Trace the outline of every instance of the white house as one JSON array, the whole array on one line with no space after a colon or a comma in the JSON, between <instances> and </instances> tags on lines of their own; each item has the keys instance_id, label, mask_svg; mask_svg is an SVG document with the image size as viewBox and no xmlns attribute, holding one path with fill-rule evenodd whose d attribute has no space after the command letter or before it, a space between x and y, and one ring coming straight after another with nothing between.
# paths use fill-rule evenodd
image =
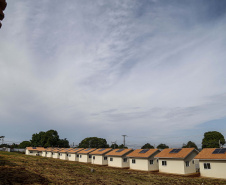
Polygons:
<instances>
[{"instance_id":1,"label":"white house","mask_svg":"<svg viewBox=\"0 0 226 185\"><path fill-rule=\"evenodd\" d=\"M149 171L157 171L159 170L159 166L158 161L156 158L153 158L161 151L157 149L139 149L135 150L126 156L129 158L129 165L130 169L136 170Z\"/></svg>"},{"instance_id":2,"label":"white house","mask_svg":"<svg viewBox=\"0 0 226 185\"><path fill-rule=\"evenodd\" d=\"M96 150L96 148L86 148L88 149L84 149L78 152L79 156L79 162L90 163L91 163L91 161L92 155L90 153Z\"/></svg>"},{"instance_id":3,"label":"white house","mask_svg":"<svg viewBox=\"0 0 226 185\"><path fill-rule=\"evenodd\" d=\"M100 148L90 153L90 155L92 155L91 163L94 164L103 165L107 165L108 163L107 156L105 155L113 149L111 148Z\"/></svg>"},{"instance_id":4,"label":"white house","mask_svg":"<svg viewBox=\"0 0 226 185\"><path fill-rule=\"evenodd\" d=\"M200 175L203 177L208 177L217 178L226 179L226 148L205 148L194 158L199 160L200 171Z\"/></svg>"},{"instance_id":5,"label":"white house","mask_svg":"<svg viewBox=\"0 0 226 185\"><path fill-rule=\"evenodd\" d=\"M105 155L108 157L108 166L112 167L125 168L129 168L129 161L127 157L125 156L127 155L133 151L132 149L115 149Z\"/></svg>"},{"instance_id":6,"label":"white house","mask_svg":"<svg viewBox=\"0 0 226 185\"><path fill-rule=\"evenodd\" d=\"M52 158L59 159L60 157L60 151L64 149L65 148L54 148L52 151Z\"/></svg>"},{"instance_id":7,"label":"white house","mask_svg":"<svg viewBox=\"0 0 226 185\"><path fill-rule=\"evenodd\" d=\"M56 148L48 148L44 151L46 152L46 157L52 158L53 154L53 150Z\"/></svg>"},{"instance_id":8,"label":"white house","mask_svg":"<svg viewBox=\"0 0 226 185\"><path fill-rule=\"evenodd\" d=\"M42 150L46 150L45 149L44 147L26 147L25 154L27 155L40 156L42 154Z\"/></svg>"},{"instance_id":9,"label":"white house","mask_svg":"<svg viewBox=\"0 0 226 185\"><path fill-rule=\"evenodd\" d=\"M73 150L73 148L65 148L59 151L59 159L66 160L68 160L69 154L68 152L71 150Z\"/></svg>"},{"instance_id":10,"label":"white house","mask_svg":"<svg viewBox=\"0 0 226 185\"><path fill-rule=\"evenodd\" d=\"M79 156L78 152L84 149L85 148L75 148L67 152L68 154L68 160L71 161L79 161Z\"/></svg>"},{"instance_id":11,"label":"white house","mask_svg":"<svg viewBox=\"0 0 226 185\"><path fill-rule=\"evenodd\" d=\"M170 148L172 149L165 149L155 156L159 161L159 172L165 173L180 174L191 174L196 173L196 169L195 165L194 158L198 153L198 151L194 148L186 148L174 149Z\"/></svg>"}]
</instances>

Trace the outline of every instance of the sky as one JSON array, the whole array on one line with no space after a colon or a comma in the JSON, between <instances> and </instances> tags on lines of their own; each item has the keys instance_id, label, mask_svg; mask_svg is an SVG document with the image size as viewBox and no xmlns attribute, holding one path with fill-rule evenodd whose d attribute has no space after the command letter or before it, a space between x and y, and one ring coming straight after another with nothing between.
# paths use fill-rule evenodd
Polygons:
<instances>
[{"instance_id":1,"label":"sky","mask_svg":"<svg viewBox=\"0 0 226 185\"><path fill-rule=\"evenodd\" d=\"M97 137L104 138L110 143L116 141L118 145L123 143L123 135L127 135L125 144L129 147L138 148L146 143L150 143L155 146L161 143L165 143L171 147L180 147L185 143L191 140L200 146L204 132L216 130L226 136L226 33L226 1L210 0L113 0L68 0L64 1L41 0L37 1L23 0L7 0L8 4L0 33L0 135L5 136L5 142L19 142L31 139L32 134L53 129L58 131L60 138L67 138L71 144L77 144L86 137Z\"/></svg>"}]
</instances>

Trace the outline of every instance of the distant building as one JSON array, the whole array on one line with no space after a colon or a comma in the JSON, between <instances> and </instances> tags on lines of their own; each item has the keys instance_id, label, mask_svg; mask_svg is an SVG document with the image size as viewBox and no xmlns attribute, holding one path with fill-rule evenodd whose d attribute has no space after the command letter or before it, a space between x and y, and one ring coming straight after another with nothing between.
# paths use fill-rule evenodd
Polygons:
<instances>
[{"instance_id":1,"label":"distant building","mask_svg":"<svg viewBox=\"0 0 226 185\"><path fill-rule=\"evenodd\" d=\"M25 153L26 155L30 155L37 156L42 155L42 151L46 149L43 147L26 147Z\"/></svg>"},{"instance_id":2,"label":"distant building","mask_svg":"<svg viewBox=\"0 0 226 185\"><path fill-rule=\"evenodd\" d=\"M79 156L79 162L90 163L91 163L92 155L90 153L96 150L96 148L88 148L83 150L82 150L78 152Z\"/></svg>"},{"instance_id":3,"label":"distant building","mask_svg":"<svg viewBox=\"0 0 226 185\"><path fill-rule=\"evenodd\" d=\"M205 148L194 158L199 160L200 170L200 175L203 177L208 177L217 178L226 179L226 148Z\"/></svg>"},{"instance_id":4,"label":"distant building","mask_svg":"<svg viewBox=\"0 0 226 185\"><path fill-rule=\"evenodd\" d=\"M92 155L91 163L93 164L104 165L108 165L108 162L106 154L110 152L112 149L113 148L100 148L90 153L90 155Z\"/></svg>"},{"instance_id":5,"label":"distant building","mask_svg":"<svg viewBox=\"0 0 226 185\"><path fill-rule=\"evenodd\" d=\"M68 160L71 161L79 161L79 156L78 152L82 150L84 150L84 148L75 148L69 151L68 152Z\"/></svg>"}]
</instances>

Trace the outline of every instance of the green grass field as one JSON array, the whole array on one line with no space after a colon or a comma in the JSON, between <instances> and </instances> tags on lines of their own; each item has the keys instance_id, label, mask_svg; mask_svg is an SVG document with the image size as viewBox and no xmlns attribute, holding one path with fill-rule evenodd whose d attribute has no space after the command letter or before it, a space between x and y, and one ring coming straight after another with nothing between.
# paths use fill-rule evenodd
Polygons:
<instances>
[{"instance_id":1,"label":"green grass field","mask_svg":"<svg viewBox=\"0 0 226 185\"><path fill-rule=\"evenodd\" d=\"M28 156L24 154L4 152L0 152L0 184L68 184L128 184L132 185L139 184L137 185L144 184L152 185L150 184L161 185L167 184L180 185L189 185L196 184L209 185L226 184L226 181L216 179L212 179L196 177L184 177L173 175L166 175L157 173L145 172L134 171L126 169L117 169L104 166L100 166L75 162L65 161L58 159L47 158L38 156ZM95 172L91 172L91 168L93 168Z\"/></svg>"}]
</instances>

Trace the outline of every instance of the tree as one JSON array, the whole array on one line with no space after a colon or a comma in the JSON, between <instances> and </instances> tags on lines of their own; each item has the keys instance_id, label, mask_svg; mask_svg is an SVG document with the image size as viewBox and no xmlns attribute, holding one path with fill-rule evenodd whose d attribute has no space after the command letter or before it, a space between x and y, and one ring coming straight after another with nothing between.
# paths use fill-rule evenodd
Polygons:
<instances>
[{"instance_id":1,"label":"tree","mask_svg":"<svg viewBox=\"0 0 226 185\"><path fill-rule=\"evenodd\" d=\"M115 149L119 147L116 143L113 144L109 147Z\"/></svg>"},{"instance_id":2,"label":"tree","mask_svg":"<svg viewBox=\"0 0 226 185\"><path fill-rule=\"evenodd\" d=\"M31 146L31 142L29 141L24 141L19 144L19 148L23 148L30 147Z\"/></svg>"},{"instance_id":3,"label":"tree","mask_svg":"<svg viewBox=\"0 0 226 185\"><path fill-rule=\"evenodd\" d=\"M31 146L36 147L65 147L65 148L69 147L69 143L67 139L60 139L57 131L55 130L49 130L45 132L42 131L38 133L33 134L32 137L31 142L30 140Z\"/></svg>"},{"instance_id":4,"label":"tree","mask_svg":"<svg viewBox=\"0 0 226 185\"><path fill-rule=\"evenodd\" d=\"M204 137L202 141L202 148L217 148L221 147L218 145L222 144L220 145L224 145L225 143L225 139L223 135L219 132L215 131L208 131L210 132L205 132L204 135ZM220 141L220 144L219 143Z\"/></svg>"},{"instance_id":5,"label":"tree","mask_svg":"<svg viewBox=\"0 0 226 185\"><path fill-rule=\"evenodd\" d=\"M153 147L150 143L147 143L140 148L142 149L154 149L154 145Z\"/></svg>"},{"instance_id":6,"label":"tree","mask_svg":"<svg viewBox=\"0 0 226 185\"><path fill-rule=\"evenodd\" d=\"M117 147L122 149L123 148L129 148L127 147L122 144Z\"/></svg>"},{"instance_id":7,"label":"tree","mask_svg":"<svg viewBox=\"0 0 226 185\"><path fill-rule=\"evenodd\" d=\"M84 139L80 142L78 147L81 148L107 148L110 146L107 143L106 139L95 137L89 137Z\"/></svg>"},{"instance_id":8,"label":"tree","mask_svg":"<svg viewBox=\"0 0 226 185\"><path fill-rule=\"evenodd\" d=\"M184 148L194 148L198 150L198 149L197 145L193 142L191 141L187 141L189 142L181 147Z\"/></svg>"},{"instance_id":9,"label":"tree","mask_svg":"<svg viewBox=\"0 0 226 185\"><path fill-rule=\"evenodd\" d=\"M170 147L165 144L162 143L157 146L158 149L163 149L168 148Z\"/></svg>"}]
</instances>

